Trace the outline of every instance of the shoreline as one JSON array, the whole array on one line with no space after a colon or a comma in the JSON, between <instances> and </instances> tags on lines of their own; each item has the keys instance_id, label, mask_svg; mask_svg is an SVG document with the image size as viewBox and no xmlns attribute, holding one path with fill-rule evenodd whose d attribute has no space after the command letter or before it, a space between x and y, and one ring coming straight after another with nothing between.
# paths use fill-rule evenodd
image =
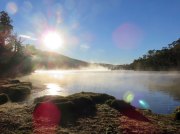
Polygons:
<instances>
[{"instance_id":1,"label":"shoreline","mask_svg":"<svg viewBox=\"0 0 180 134\"><path fill-rule=\"evenodd\" d=\"M17 102L8 102L4 104L0 105L0 132L9 134L14 133L43 133L41 134L50 133L66 133L64 134L73 133L122 133L124 134L133 133L137 134L142 133L148 133L150 132L156 134L172 133L173 134L180 133L180 122L179 118L180 108L174 113L166 115L152 113L151 110L141 109L135 107L121 100L117 100L112 96L106 94L102 94L89 92L81 92L64 97L60 96L52 95L40 97L34 100L34 104L24 104ZM38 108L44 106L46 107L38 112ZM47 111L46 114L48 115L43 115L42 111ZM53 108L57 110L58 111L53 111ZM18 82L17 80L12 82ZM50 111L50 113L47 112Z\"/></svg>"}]
</instances>

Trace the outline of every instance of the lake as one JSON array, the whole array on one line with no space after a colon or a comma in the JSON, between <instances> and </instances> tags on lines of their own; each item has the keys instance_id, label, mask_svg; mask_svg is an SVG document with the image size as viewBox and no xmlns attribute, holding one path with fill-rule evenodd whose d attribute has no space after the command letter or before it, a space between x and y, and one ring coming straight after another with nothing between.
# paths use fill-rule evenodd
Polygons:
<instances>
[{"instance_id":1,"label":"lake","mask_svg":"<svg viewBox=\"0 0 180 134\"><path fill-rule=\"evenodd\" d=\"M18 78L22 81L29 81L33 83L33 89L29 101L32 101L34 98L45 95L59 95L66 96L75 93L84 91L89 92L106 93L116 97L118 99L123 99L128 102L137 107L142 108L147 108L152 110L153 112L163 114L167 114L172 112L176 106L180 106L180 72L167 72L145 71L117 71L95 70L72 70L68 71L56 70L51 70L47 71L43 70L38 70L30 75Z\"/></svg>"}]
</instances>

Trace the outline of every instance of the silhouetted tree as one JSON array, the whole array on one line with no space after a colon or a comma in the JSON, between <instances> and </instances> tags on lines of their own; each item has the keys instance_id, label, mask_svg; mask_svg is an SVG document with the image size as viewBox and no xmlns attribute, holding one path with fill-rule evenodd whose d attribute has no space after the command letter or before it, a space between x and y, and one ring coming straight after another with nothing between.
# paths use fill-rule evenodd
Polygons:
<instances>
[{"instance_id":1,"label":"silhouetted tree","mask_svg":"<svg viewBox=\"0 0 180 134\"><path fill-rule=\"evenodd\" d=\"M9 17L8 13L4 12L6 11L1 11L0 14L0 47L4 47L5 46L5 42L6 40L9 36L10 35L13 28L12 23L11 25L12 21L10 17Z\"/></svg>"},{"instance_id":2,"label":"silhouetted tree","mask_svg":"<svg viewBox=\"0 0 180 134\"><path fill-rule=\"evenodd\" d=\"M32 66L31 57L32 56L27 54L24 45L22 44L23 40L16 34L13 34L12 31L13 30L13 26L11 25L12 21L8 14L6 12L2 11L1 13L0 11L0 76L3 75L14 75L27 73L32 71Z\"/></svg>"}]
</instances>

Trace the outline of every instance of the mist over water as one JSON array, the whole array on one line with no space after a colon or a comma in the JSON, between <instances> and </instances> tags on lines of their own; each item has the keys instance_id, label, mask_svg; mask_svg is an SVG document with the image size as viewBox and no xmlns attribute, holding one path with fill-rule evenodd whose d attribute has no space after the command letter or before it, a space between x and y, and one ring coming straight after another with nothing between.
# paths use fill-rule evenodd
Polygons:
<instances>
[{"instance_id":1,"label":"mist over water","mask_svg":"<svg viewBox=\"0 0 180 134\"><path fill-rule=\"evenodd\" d=\"M83 69L81 70L51 70L47 71L43 70L38 70L30 75L19 78L17 78L23 81L29 81L33 83L34 90L32 91L31 100L39 96L48 95L60 95L64 96L83 91L88 92L106 93L114 96L118 99L123 99L128 102L137 107L150 109L156 113L166 114L172 112L176 106L180 105L180 72L157 72L149 71L151 72L145 71L110 71L102 69Z\"/></svg>"}]
</instances>

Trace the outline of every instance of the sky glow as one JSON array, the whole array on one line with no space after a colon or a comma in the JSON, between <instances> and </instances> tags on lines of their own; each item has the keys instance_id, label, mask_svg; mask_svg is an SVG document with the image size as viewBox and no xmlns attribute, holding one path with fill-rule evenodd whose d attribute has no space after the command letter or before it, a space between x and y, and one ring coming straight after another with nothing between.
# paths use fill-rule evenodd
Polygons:
<instances>
[{"instance_id":1,"label":"sky glow","mask_svg":"<svg viewBox=\"0 0 180 134\"><path fill-rule=\"evenodd\" d=\"M48 50L51 48L44 47L44 42L41 38L46 31L55 30L62 38L60 42L64 42L63 47L56 47L59 45L53 45L57 52L68 56L74 58L91 62L101 62L117 64L123 64L130 63L135 59L141 56L151 49L159 49L178 39L180 34L180 15L179 0L153 0L149 1L141 0L136 1L128 0L77 0L79 1L73 0L0 0L0 10L4 10L8 12L13 21L14 31L23 38L25 38L25 43L29 44L33 44L38 48Z\"/></svg>"}]
</instances>

